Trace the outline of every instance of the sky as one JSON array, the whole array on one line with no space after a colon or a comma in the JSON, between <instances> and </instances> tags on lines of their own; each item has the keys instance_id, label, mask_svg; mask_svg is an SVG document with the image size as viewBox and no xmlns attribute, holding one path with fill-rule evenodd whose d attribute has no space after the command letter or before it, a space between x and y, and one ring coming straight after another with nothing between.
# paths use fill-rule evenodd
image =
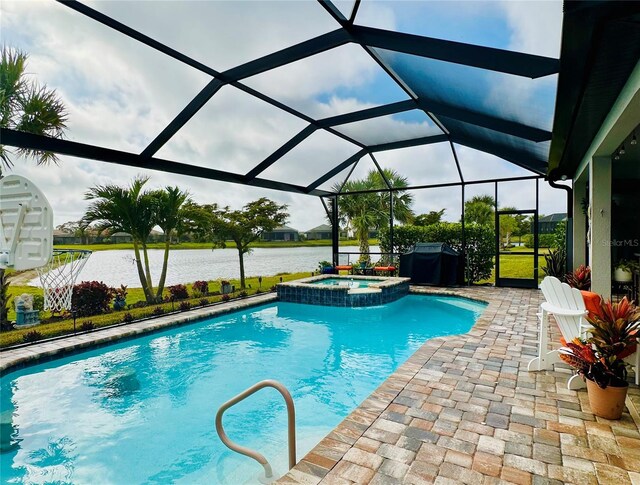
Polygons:
<instances>
[{"instance_id":1,"label":"sky","mask_svg":"<svg viewBox=\"0 0 640 485\"><path fill-rule=\"evenodd\" d=\"M31 78L56 90L69 110L66 139L140 153L209 81L210 77L93 21L54 1L2 1L0 8L1 43L29 53L27 70ZM86 4L220 71L338 28L337 24L316 1L265 1L91 1ZM562 5L560 1L457 2L453 1L362 1L356 24L552 57L559 57ZM244 174L306 126L305 122L230 86L225 86L157 153L157 157ZM83 197L89 187L101 184L127 185L138 173L151 176L149 188L178 185L189 192L196 203L216 203L236 208L264 196L289 205L289 225L303 232L326 221L319 198L232 184L62 156L59 166L36 167L33 161L17 160L11 172L29 177L46 195L53 208L55 225L81 218L88 203ZM350 44L247 79L243 83L318 119L408 98L360 46ZM556 75L533 81L435 61L415 60L416 87L444 97L454 90L464 102L506 118L519 120L550 130L554 104ZM260 177L306 185L354 153L359 147L320 129L264 172ZM410 185L434 184L458 181L458 176L448 143L378 153L375 158L383 168L392 168L408 178ZM337 128L345 134L368 143L431 135L439 131L425 114L418 110ZM455 146L465 180L526 175L530 173L493 156L462 146ZM413 191L416 214L446 208L445 220L460 219L460 188ZM532 181L506 184L499 192L499 205L528 209L534 206ZM540 184L540 213L564 212L565 193ZM357 164L351 177L361 177L375 165L367 156ZM467 197L483 193L494 194L492 185L467 186ZM347 176L344 172L320 187L327 189ZM335 3L348 16L353 1Z\"/></svg>"}]
</instances>

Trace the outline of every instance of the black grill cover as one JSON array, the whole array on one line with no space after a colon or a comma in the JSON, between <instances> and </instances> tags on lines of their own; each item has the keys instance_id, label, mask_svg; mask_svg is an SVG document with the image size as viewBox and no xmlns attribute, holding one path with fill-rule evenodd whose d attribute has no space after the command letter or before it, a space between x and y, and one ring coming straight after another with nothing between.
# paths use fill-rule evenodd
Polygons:
<instances>
[{"instance_id":1,"label":"black grill cover","mask_svg":"<svg viewBox=\"0 0 640 485\"><path fill-rule=\"evenodd\" d=\"M450 286L460 284L461 262L459 253L446 244L447 243L417 243L412 250L400 256L400 276L405 277L410 277L412 283L442 286Z\"/></svg>"}]
</instances>

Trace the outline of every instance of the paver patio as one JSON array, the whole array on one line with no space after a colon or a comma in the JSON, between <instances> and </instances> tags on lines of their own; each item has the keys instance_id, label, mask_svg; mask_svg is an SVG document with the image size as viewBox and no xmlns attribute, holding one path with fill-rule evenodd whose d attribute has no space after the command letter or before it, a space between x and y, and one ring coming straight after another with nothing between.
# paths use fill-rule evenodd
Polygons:
<instances>
[{"instance_id":1,"label":"paver patio","mask_svg":"<svg viewBox=\"0 0 640 485\"><path fill-rule=\"evenodd\" d=\"M566 387L569 370L531 373L526 370L528 361L536 355L538 326L536 312L543 297L538 290L467 288L447 292L486 301L490 304L468 334L429 340L331 433L298 463L279 483L330 484L334 485L356 483L387 484L403 483L474 484L551 484L564 482L582 484L640 484L640 420L636 410L640 404L640 389L630 385L627 409L620 421L609 421L594 416L590 410L586 391L569 391ZM418 288L418 292L441 292L436 289Z\"/></svg>"}]
</instances>

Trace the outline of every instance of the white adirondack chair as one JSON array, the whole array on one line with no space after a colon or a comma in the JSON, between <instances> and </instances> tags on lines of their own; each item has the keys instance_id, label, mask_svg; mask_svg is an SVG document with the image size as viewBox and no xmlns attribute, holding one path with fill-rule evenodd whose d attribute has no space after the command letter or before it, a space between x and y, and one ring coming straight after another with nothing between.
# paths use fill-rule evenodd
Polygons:
<instances>
[{"instance_id":1,"label":"white adirondack chair","mask_svg":"<svg viewBox=\"0 0 640 485\"><path fill-rule=\"evenodd\" d=\"M549 314L553 314L565 340L569 341L578 336L585 337L590 325L586 319L587 312L582 294L579 290L575 289L553 277L545 277L540 286L546 301L542 303L538 315L540 323L539 338L539 355L528 363L528 371L535 371L552 369L553 364L560 361L557 351L548 351L548 320ZM640 348L624 360L634 367L636 385L640 385ZM584 388L585 384L577 374L569 379L567 387L572 390Z\"/></svg>"},{"instance_id":2,"label":"white adirondack chair","mask_svg":"<svg viewBox=\"0 0 640 485\"><path fill-rule=\"evenodd\" d=\"M549 314L553 314L563 336L565 340L569 341L578 336L585 336L586 331L590 326L585 318L587 313L583 297L579 290L573 288L554 277L545 277L540 286L546 301L541 304L538 315L540 324L539 335L539 347L538 356L530 361L528 365L528 371L535 371L552 369L553 364L560 361L557 350L548 351L549 338L548 334ZM584 388L585 384L579 376L575 375L570 378L567 385L568 389L577 389Z\"/></svg>"}]
</instances>

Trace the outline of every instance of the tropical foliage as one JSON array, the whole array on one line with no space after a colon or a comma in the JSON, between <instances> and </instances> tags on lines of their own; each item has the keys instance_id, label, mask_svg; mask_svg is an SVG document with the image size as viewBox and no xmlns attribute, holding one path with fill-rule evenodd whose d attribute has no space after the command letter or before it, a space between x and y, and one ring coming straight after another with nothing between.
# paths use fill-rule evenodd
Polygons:
<instances>
[{"instance_id":1,"label":"tropical foliage","mask_svg":"<svg viewBox=\"0 0 640 485\"><path fill-rule=\"evenodd\" d=\"M27 54L4 45L1 52L0 67L0 126L30 133L58 138L62 137L66 127L67 115L66 109L56 92L40 85L35 81L26 77ZM11 157L16 155L35 159L38 164L45 164L51 162L57 163L58 159L52 152L28 149L17 149L13 151L0 143L0 175L3 168L10 168L13 164Z\"/></svg>"},{"instance_id":2,"label":"tropical foliage","mask_svg":"<svg viewBox=\"0 0 640 485\"><path fill-rule=\"evenodd\" d=\"M80 317L98 315L109 311L109 305L115 294L114 288L108 286L100 281L84 281L74 286L72 294L72 307L76 310L76 315Z\"/></svg>"},{"instance_id":3,"label":"tropical foliage","mask_svg":"<svg viewBox=\"0 0 640 485\"><path fill-rule=\"evenodd\" d=\"M561 280L565 277L567 263L566 252L564 248L551 249L547 254L544 255L546 264L543 270L546 276L552 276Z\"/></svg>"},{"instance_id":4,"label":"tropical foliage","mask_svg":"<svg viewBox=\"0 0 640 485\"><path fill-rule=\"evenodd\" d=\"M584 265L580 265L577 269L570 273L565 276L565 280L570 287L576 288L580 290L584 290L588 291L591 287L591 271L590 267Z\"/></svg>"},{"instance_id":5,"label":"tropical foliage","mask_svg":"<svg viewBox=\"0 0 640 485\"><path fill-rule=\"evenodd\" d=\"M442 218L445 212L445 209L441 209L440 211L431 211L427 213L416 216L413 221L413 225L420 226L426 226L438 223L442 221Z\"/></svg>"},{"instance_id":6,"label":"tropical foliage","mask_svg":"<svg viewBox=\"0 0 640 485\"><path fill-rule=\"evenodd\" d=\"M158 301L162 298L168 263L171 233L180 223L182 215L181 207L188 199L188 194L175 187L168 187L163 190L143 190L149 177L136 177L128 188L111 184L95 186L86 193L85 198L92 201L83 219L85 224L95 223L98 230L110 233L125 232L130 234L133 240L135 260L139 278L148 303ZM152 229L157 225L164 229L165 237L164 258L158 287L154 290L148 254L148 242Z\"/></svg>"},{"instance_id":7,"label":"tropical foliage","mask_svg":"<svg viewBox=\"0 0 640 485\"><path fill-rule=\"evenodd\" d=\"M3 45L0 57L0 127L13 129L46 136L61 138L66 127L67 114L66 109L54 90L50 90L34 81L26 78L26 68L27 54ZM0 143L0 178L4 169L10 168L13 164L12 159L14 155L35 159L38 164L45 164L49 162L57 163L57 157L51 152L39 150L19 149L13 151ZM0 269L0 326L7 323L8 305L7 293L8 283L4 269Z\"/></svg>"},{"instance_id":8,"label":"tropical foliage","mask_svg":"<svg viewBox=\"0 0 640 485\"><path fill-rule=\"evenodd\" d=\"M475 223L484 226L490 226L494 224L495 200L492 196L486 195L475 196L465 202L464 207L464 217L465 223Z\"/></svg>"},{"instance_id":9,"label":"tropical foliage","mask_svg":"<svg viewBox=\"0 0 640 485\"><path fill-rule=\"evenodd\" d=\"M389 188L396 189L408 186L407 179L393 170L383 169L382 171L372 170L362 179L348 181L343 185L337 184L332 188L337 192L343 189L338 201L339 217L339 224L350 227L359 241L361 260L370 264L369 231L374 230L381 230L389 225L391 209L392 206L394 221L405 223L412 221L414 215L411 209L413 198L411 194L403 190L388 191Z\"/></svg>"},{"instance_id":10,"label":"tropical foliage","mask_svg":"<svg viewBox=\"0 0 640 485\"><path fill-rule=\"evenodd\" d=\"M226 241L231 240L235 242L238 251L240 268L240 289L245 290L244 255L250 252L252 243L260 239L262 234L284 224L289 216L286 205L280 205L264 197L246 204L241 210L231 210L227 207L216 209L212 212L211 229L211 234L216 244L222 247L226 247Z\"/></svg>"},{"instance_id":11,"label":"tropical foliage","mask_svg":"<svg viewBox=\"0 0 640 485\"><path fill-rule=\"evenodd\" d=\"M586 339L576 338L570 342L562 341L563 346L559 351L560 358L573 367L583 378L590 379L603 389L609 386L626 386L626 364L622 359L636 350L636 341L640 327L640 309L628 301L625 296L620 303L616 304L609 301L602 301L598 312L589 314L587 319L593 327L590 331L590 338Z\"/></svg>"}]
</instances>

